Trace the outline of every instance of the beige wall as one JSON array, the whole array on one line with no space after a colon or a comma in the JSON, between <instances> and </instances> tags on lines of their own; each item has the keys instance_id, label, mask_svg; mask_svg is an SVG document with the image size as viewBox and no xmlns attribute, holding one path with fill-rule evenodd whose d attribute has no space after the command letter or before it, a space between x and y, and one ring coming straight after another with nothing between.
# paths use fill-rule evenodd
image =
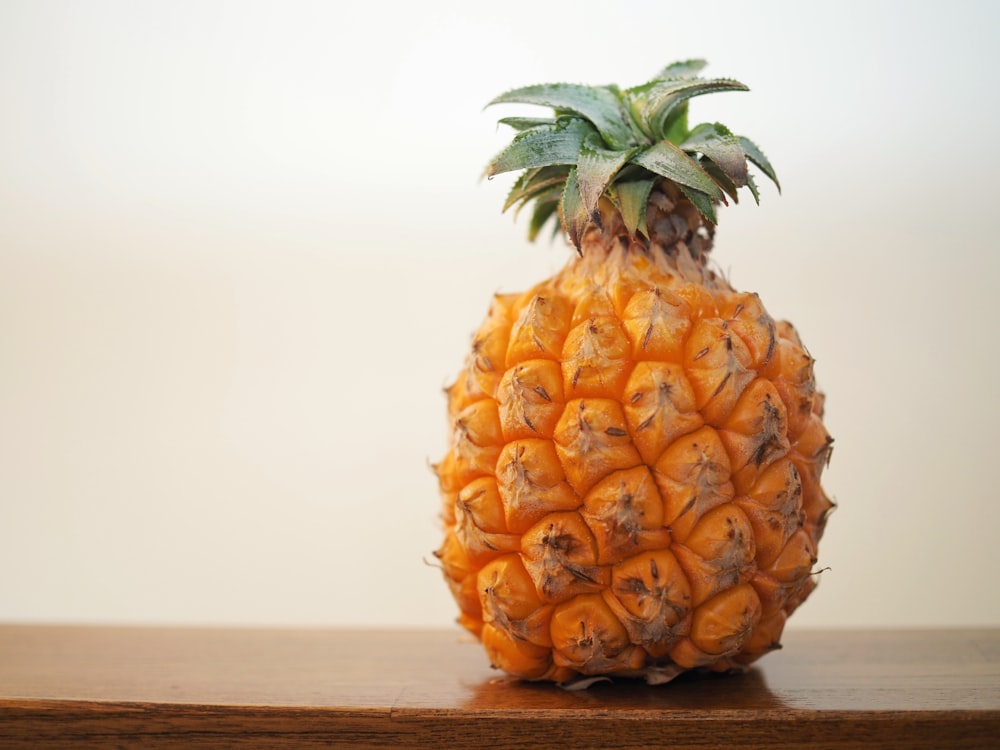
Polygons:
<instances>
[{"instance_id":1,"label":"beige wall","mask_svg":"<svg viewBox=\"0 0 1000 750\"><path fill-rule=\"evenodd\" d=\"M998 5L961 3L800 3L624 3L621 14L600 17L613 3L573 3L552 11L531 2L486 12L441 0L391 14L370 4L342 14L330 3L56 3L23 0L0 4L0 620L335 624L442 626L453 621L454 608L429 555L438 543L436 486L428 466L445 447L442 388L456 370L492 291L522 289L557 268L568 254L560 245L528 247L522 226L498 212L509 181L477 182L480 169L503 139L482 104L508 86L555 79L633 84L673 59L705 55L714 75L735 75L754 89L693 102L692 117L723 120L758 140L775 162L786 192L723 211L716 255L737 286L760 292L773 315L794 320L816 358L836 447L826 486L840 504L821 547L822 586L792 622L801 625L999 624L1000 602L990 581L1000 562L995 455L998 440L996 176L1000 171L996 85ZM542 12L536 33L522 31L530 13Z\"/></svg>"}]
</instances>

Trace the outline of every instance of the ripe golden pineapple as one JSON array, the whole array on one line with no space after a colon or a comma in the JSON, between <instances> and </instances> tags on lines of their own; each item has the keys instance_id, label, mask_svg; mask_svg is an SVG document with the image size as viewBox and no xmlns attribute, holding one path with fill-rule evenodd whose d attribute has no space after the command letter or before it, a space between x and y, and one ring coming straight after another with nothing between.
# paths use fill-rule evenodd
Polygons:
<instances>
[{"instance_id":1,"label":"ripe golden pineapple","mask_svg":"<svg viewBox=\"0 0 1000 750\"><path fill-rule=\"evenodd\" d=\"M778 185L774 170L758 147L718 123L687 127L687 100L699 94L746 88L733 80L699 78L702 60L669 65L651 82L630 89L554 84L512 90L491 102L521 102L554 108L552 119L505 118L518 134L487 168L488 175L523 169L504 207L533 204L529 235L533 240L552 218L579 251L561 272L522 294L498 294L474 341L464 369L447 394L453 433L449 450L436 469L444 504L445 540L436 554L461 611L459 622L480 638L493 665L523 679L567 681L586 675L640 675L655 683L697 666L719 671L743 667L777 646L786 618L814 588L817 544L832 505L819 483L833 443L822 423L823 399L814 386L813 361L790 324L773 322L756 294L736 291L708 262L718 205L744 187L758 200L748 161Z\"/></svg>"}]
</instances>

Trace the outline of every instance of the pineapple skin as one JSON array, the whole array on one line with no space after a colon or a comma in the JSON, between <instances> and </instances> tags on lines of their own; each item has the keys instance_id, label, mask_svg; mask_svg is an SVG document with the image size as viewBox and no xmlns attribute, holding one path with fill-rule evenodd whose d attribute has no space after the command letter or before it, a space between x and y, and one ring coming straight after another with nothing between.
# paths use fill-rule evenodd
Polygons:
<instances>
[{"instance_id":1,"label":"pineapple skin","mask_svg":"<svg viewBox=\"0 0 1000 750\"><path fill-rule=\"evenodd\" d=\"M706 264L715 229L670 182L653 191L646 214L647 238L629 233L611 202L601 198L599 219L583 235L578 254L559 273L522 294L497 294L457 380L446 390L452 433L449 450L436 468L443 503L444 541L435 554L460 610L459 623L480 639L493 666L523 679L564 682L595 675L639 676L661 683L688 669L740 670L777 646L787 617L814 589L818 542L832 504L819 483L833 443L822 421L823 397L816 389L812 360L791 324L772 321L756 294L738 292Z\"/></svg>"}]
</instances>

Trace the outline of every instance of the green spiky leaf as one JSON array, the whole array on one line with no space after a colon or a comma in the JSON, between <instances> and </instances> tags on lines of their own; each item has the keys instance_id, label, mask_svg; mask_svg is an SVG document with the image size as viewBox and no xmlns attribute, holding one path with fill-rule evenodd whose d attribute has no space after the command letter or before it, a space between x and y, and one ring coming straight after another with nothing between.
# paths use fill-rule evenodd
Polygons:
<instances>
[{"instance_id":1,"label":"green spiky leaf","mask_svg":"<svg viewBox=\"0 0 1000 750\"><path fill-rule=\"evenodd\" d=\"M781 187L775 172L769 161L758 146L748 138L739 135L739 141L742 147L750 161L763 171L766 176L772 181L780 193Z\"/></svg>"},{"instance_id":2,"label":"green spiky leaf","mask_svg":"<svg viewBox=\"0 0 1000 750\"><path fill-rule=\"evenodd\" d=\"M506 125L518 131L522 131L553 124L553 118L513 117L507 117L498 120L498 124Z\"/></svg>"},{"instance_id":3,"label":"green spiky leaf","mask_svg":"<svg viewBox=\"0 0 1000 750\"><path fill-rule=\"evenodd\" d=\"M577 177L577 168L572 168L568 174L562 196L560 210L564 227L575 247L579 248L586 227L591 217L583 202Z\"/></svg>"},{"instance_id":4,"label":"green spiky leaf","mask_svg":"<svg viewBox=\"0 0 1000 750\"><path fill-rule=\"evenodd\" d=\"M617 92L612 87L594 87L562 83L530 86L509 91L492 100L489 104L506 103L521 103L547 106L559 111L574 113L590 121L608 145L614 148L623 148L634 144L633 132L625 118Z\"/></svg>"},{"instance_id":5,"label":"green spiky leaf","mask_svg":"<svg viewBox=\"0 0 1000 750\"><path fill-rule=\"evenodd\" d=\"M663 139L679 145L689 136L688 119L688 102L684 101L677 105L671 112L663 126L664 131L663 135Z\"/></svg>"},{"instance_id":6,"label":"green spiky leaf","mask_svg":"<svg viewBox=\"0 0 1000 750\"><path fill-rule=\"evenodd\" d=\"M711 198L704 193L698 190L692 189L684 185L679 185L681 190L702 215L706 219L714 224L718 222L717 221L715 206Z\"/></svg>"},{"instance_id":7,"label":"green spiky leaf","mask_svg":"<svg viewBox=\"0 0 1000 750\"><path fill-rule=\"evenodd\" d=\"M523 204L533 199L550 188L563 186L570 168L559 164L527 170L520 176L511 189L503 207L504 212L517 203Z\"/></svg>"},{"instance_id":8,"label":"green spiky leaf","mask_svg":"<svg viewBox=\"0 0 1000 750\"><path fill-rule=\"evenodd\" d=\"M760 201L759 190L754 180L753 175L748 174L747 186L751 194L754 199L756 204L759 205Z\"/></svg>"},{"instance_id":9,"label":"green spiky leaf","mask_svg":"<svg viewBox=\"0 0 1000 750\"><path fill-rule=\"evenodd\" d=\"M685 78L696 77L707 65L707 61L700 59L693 59L689 60L675 62L665 67L656 77L656 79Z\"/></svg>"},{"instance_id":10,"label":"green spiky leaf","mask_svg":"<svg viewBox=\"0 0 1000 750\"><path fill-rule=\"evenodd\" d=\"M736 187L745 186L747 177L747 155L738 138L721 123L703 123L696 127L680 145L681 149L688 152L700 152L722 170Z\"/></svg>"},{"instance_id":11,"label":"green spiky leaf","mask_svg":"<svg viewBox=\"0 0 1000 750\"><path fill-rule=\"evenodd\" d=\"M534 241L547 222L557 214L559 203L559 198L563 192L561 188L539 197L536 201L529 224L529 228L528 235L529 241Z\"/></svg>"},{"instance_id":12,"label":"green spiky leaf","mask_svg":"<svg viewBox=\"0 0 1000 750\"><path fill-rule=\"evenodd\" d=\"M646 224L646 210L652 190L656 182L656 178L643 179L617 183L615 189L618 208L628 231L634 237L637 232L648 236L648 230Z\"/></svg>"},{"instance_id":13,"label":"green spiky leaf","mask_svg":"<svg viewBox=\"0 0 1000 750\"><path fill-rule=\"evenodd\" d=\"M699 162L702 167L712 178L716 182L726 195L733 199L735 203L739 203L739 196L737 187L727 175L715 164L711 161L703 158Z\"/></svg>"},{"instance_id":14,"label":"green spiky leaf","mask_svg":"<svg viewBox=\"0 0 1000 750\"><path fill-rule=\"evenodd\" d=\"M668 129L669 117L675 107L693 97L719 91L730 90L743 91L748 90L744 84L728 79L680 79L676 80L657 82L645 95L647 111L646 117L650 130L655 137L663 138Z\"/></svg>"},{"instance_id":15,"label":"green spiky leaf","mask_svg":"<svg viewBox=\"0 0 1000 750\"><path fill-rule=\"evenodd\" d=\"M487 177L509 171L558 164L575 164L584 138L595 132L593 127L583 120L572 119L530 129L519 133L507 148L500 152L487 168Z\"/></svg>"},{"instance_id":16,"label":"green spiky leaf","mask_svg":"<svg viewBox=\"0 0 1000 750\"><path fill-rule=\"evenodd\" d=\"M721 199L723 195L721 190L708 173L697 164L694 160L675 145L667 141L662 141L635 155L631 161L682 186L690 187L702 192L715 199Z\"/></svg>"},{"instance_id":17,"label":"green spiky leaf","mask_svg":"<svg viewBox=\"0 0 1000 750\"><path fill-rule=\"evenodd\" d=\"M585 209L592 216L596 213L599 200L614 177L637 151L634 147L627 150L615 150L603 148L600 139L592 136L584 140L580 151L576 177Z\"/></svg>"}]
</instances>

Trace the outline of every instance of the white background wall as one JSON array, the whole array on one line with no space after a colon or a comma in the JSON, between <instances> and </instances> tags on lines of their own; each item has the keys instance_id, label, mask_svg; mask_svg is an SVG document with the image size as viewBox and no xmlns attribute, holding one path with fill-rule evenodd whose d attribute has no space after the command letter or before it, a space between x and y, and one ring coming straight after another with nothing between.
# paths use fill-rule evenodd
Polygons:
<instances>
[{"instance_id":1,"label":"white background wall","mask_svg":"<svg viewBox=\"0 0 1000 750\"><path fill-rule=\"evenodd\" d=\"M0 620L404 626L448 626L456 612L437 570L424 564L439 541L437 487L428 466L445 447L443 386L454 375L493 291L522 289L558 268L569 254L560 244L527 245L524 226L499 213L508 182L478 182L481 168L505 138L484 102L508 87L543 81L637 84L673 59L706 56L710 74L736 76L754 91L694 100L692 118L723 121L760 142L778 168L785 194L765 188L762 204L723 209L715 255L737 286L759 292L773 315L794 320L815 357L837 446L826 484L840 504L821 547L822 585L791 626L999 624L996 459L1000 419L996 197L1000 5L989 2L651 2L359 3L345 12L332 2L173 2L6 0L0 3Z\"/></svg>"}]
</instances>

